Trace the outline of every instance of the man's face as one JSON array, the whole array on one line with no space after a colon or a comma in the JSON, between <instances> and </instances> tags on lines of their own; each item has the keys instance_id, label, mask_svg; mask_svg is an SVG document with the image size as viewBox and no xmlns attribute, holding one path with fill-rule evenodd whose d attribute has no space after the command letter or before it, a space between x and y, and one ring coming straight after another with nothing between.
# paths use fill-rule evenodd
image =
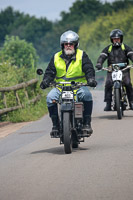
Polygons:
<instances>
[{"instance_id":1,"label":"man's face","mask_svg":"<svg viewBox=\"0 0 133 200\"><path fill-rule=\"evenodd\" d=\"M72 43L64 43L64 50L65 54L69 56L69 55L73 55L75 53L74 44Z\"/></svg>"},{"instance_id":2,"label":"man's face","mask_svg":"<svg viewBox=\"0 0 133 200\"><path fill-rule=\"evenodd\" d=\"M120 38L113 38L113 43L115 44L116 43L120 43L120 41L121 43Z\"/></svg>"}]
</instances>

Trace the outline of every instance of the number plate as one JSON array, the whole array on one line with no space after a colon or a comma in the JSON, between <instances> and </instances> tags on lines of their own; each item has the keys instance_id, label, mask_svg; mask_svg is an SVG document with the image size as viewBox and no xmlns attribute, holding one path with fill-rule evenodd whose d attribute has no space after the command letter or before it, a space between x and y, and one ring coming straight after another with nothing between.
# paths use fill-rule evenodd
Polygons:
<instances>
[{"instance_id":1,"label":"number plate","mask_svg":"<svg viewBox=\"0 0 133 200\"><path fill-rule=\"evenodd\" d=\"M115 81L119 80L120 82L122 79L122 72L120 70L117 72L113 71L112 74L112 80Z\"/></svg>"},{"instance_id":2,"label":"number plate","mask_svg":"<svg viewBox=\"0 0 133 200\"><path fill-rule=\"evenodd\" d=\"M62 99L73 99L73 95L74 97L73 92L69 91L68 91L63 91L62 95Z\"/></svg>"}]
</instances>

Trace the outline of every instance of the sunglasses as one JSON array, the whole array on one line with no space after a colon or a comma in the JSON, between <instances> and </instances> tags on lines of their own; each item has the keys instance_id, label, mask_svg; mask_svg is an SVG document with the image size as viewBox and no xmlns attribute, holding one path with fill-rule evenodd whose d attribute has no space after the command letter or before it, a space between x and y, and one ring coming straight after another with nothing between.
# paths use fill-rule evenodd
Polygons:
<instances>
[{"instance_id":1,"label":"sunglasses","mask_svg":"<svg viewBox=\"0 0 133 200\"><path fill-rule=\"evenodd\" d=\"M64 43L65 46L73 46L75 44L71 43Z\"/></svg>"}]
</instances>

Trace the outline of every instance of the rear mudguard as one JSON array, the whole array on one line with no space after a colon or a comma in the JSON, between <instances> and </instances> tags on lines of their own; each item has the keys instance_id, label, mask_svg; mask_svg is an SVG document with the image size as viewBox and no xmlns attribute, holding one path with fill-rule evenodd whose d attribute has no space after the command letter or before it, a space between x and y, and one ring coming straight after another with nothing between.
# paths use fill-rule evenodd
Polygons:
<instances>
[{"instance_id":1,"label":"rear mudguard","mask_svg":"<svg viewBox=\"0 0 133 200\"><path fill-rule=\"evenodd\" d=\"M73 105L70 103L64 103L66 104L61 104L61 111L63 112L68 111L72 111L73 109Z\"/></svg>"},{"instance_id":2,"label":"rear mudguard","mask_svg":"<svg viewBox=\"0 0 133 200\"><path fill-rule=\"evenodd\" d=\"M119 81L115 81L117 82L114 82L114 88L116 89L120 89L121 87L121 83Z\"/></svg>"}]
</instances>

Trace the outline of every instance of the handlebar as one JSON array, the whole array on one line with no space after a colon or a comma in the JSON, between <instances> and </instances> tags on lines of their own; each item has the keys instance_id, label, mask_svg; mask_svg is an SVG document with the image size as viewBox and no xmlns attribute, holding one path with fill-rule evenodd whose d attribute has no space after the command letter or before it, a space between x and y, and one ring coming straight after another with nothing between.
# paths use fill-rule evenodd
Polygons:
<instances>
[{"instance_id":1,"label":"handlebar","mask_svg":"<svg viewBox=\"0 0 133 200\"><path fill-rule=\"evenodd\" d=\"M50 83L49 87L50 86L57 86L62 88L64 85L68 86L66 85L71 85L73 87L88 86L90 86L88 84L80 82L76 82L72 81L73 82L54 82ZM61 85L60 86L60 84L61 84Z\"/></svg>"},{"instance_id":2,"label":"handlebar","mask_svg":"<svg viewBox=\"0 0 133 200\"><path fill-rule=\"evenodd\" d=\"M88 86L93 87L90 85L85 83L72 81L71 82L67 82L63 81L65 82L54 82L50 83L48 87L52 87L52 86L56 87L57 86L62 88L63 86L68 84L72 86L70 87L74 87L77 88L75 87L79 88L81 86ZM40 75L44 74L43 70L41 69L37 69L37 74Z\"/></svg>"},{"instance_id":3,"label":"handlebar","mask_svg":"<svg viewBox=\"0 0 133 200\"><path fill-rule=\"evenodd\" d=\"M107 67L109 68L105 67L104 66L101 70L97 70L96 72L105 71L112 72L112 66ZM128 65L124 68L119 70L124 71L130 68L133 68L133 64L132 65ZM117 65L117 64L116 63L116 65Z\"/></svg>"},{"instance_id":4,"label":"handlebar","mask_svg":"<svg viewBox=\"0 0 133 200\"><path fill-rule=\"evenodd\" d=\"M122 71L125 71L126 69L133 68L133 65L128 65L127 67L122 69Z\"/></svg>"}]
</instances>

